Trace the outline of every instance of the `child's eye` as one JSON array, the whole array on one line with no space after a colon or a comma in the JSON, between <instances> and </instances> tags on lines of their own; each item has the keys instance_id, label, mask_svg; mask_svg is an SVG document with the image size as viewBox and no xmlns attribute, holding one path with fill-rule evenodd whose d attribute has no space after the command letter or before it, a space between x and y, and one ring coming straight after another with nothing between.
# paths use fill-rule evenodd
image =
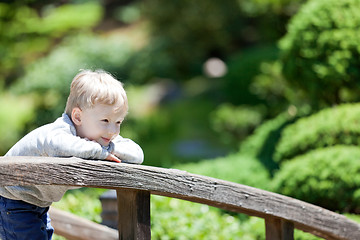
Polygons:
<instances>
[{"instance_id":1,"label":"child's eye","mask_svg":"<svg viewBox=\"0 0 360 240\"><path fill-rule=\"evenodd\" d=\"M120 125L122 122L123 121L118 121L115 123Z\"/></svg>"},{"instance_id":2,"label":"child's eye","mask_svg":"<svg viewBox=\"0 0 360 240\"><path fill-rule=\"evenodd\" d=\"M107 119L103 119L100 121L107 123L110 121Z\"/></svg>"}]
</instances>

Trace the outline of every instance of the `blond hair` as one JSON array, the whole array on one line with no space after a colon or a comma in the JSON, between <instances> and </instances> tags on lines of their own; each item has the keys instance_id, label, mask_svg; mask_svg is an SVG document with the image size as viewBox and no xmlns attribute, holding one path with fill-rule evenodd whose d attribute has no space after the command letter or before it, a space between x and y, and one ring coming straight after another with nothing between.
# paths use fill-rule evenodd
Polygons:
<instances>
[{"instance_id":1,"label":"blond hair","mask_svg":"<svg viewBox=\"0 0 360 240\"><path fill-rule=\"evenodd\" d=\"M117 80L110 74L102 70L90 71L92 70L83 70L75 76L72 81L70 89L70 93L67 100L65 111L71 117L72 110L76 107L78 107L83 110L83 109L92 108L96 104L104 104L111 105L115 104L119 105L119 111L123 111L126 116L128 109L128 102L127 98L126 93L121 82Z\"/></svg>"}]
</instances>

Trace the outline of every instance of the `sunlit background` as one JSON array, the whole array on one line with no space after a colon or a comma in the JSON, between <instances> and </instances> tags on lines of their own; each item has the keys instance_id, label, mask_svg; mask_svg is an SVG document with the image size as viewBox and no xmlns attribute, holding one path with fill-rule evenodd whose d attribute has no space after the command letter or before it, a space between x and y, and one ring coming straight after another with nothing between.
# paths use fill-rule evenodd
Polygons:
<instances>
[{"instance_id":1,"label":"sunlit background","mask_svg":"<svg viewBox=\"0 0 360 240\"><path fill-rule=\"evenodd\" d=\"M28 132L59 117L64 110L71 80L80 69L104 69L124 83L129 99L130 111L121 128L121 135L133 139L144 149L145 165L174 168L223 179L291 196L358 219L360 199L360 107L357 103L360 99L360 0L178 0L128 0L124 1L106 0L64 0L60 1L26 0L0 1L0 155L4 155L12 145ZM229 213L208 207L172 199L153 197L152 208L156 215L152 220L152 235L154 239L263 239L265 235L262 220ZM101 223L98 197L102 190L88 189L69 192L56 206ZM317 239L309 235L297 232L295 239Z\"/></svg>"}]
</instances>

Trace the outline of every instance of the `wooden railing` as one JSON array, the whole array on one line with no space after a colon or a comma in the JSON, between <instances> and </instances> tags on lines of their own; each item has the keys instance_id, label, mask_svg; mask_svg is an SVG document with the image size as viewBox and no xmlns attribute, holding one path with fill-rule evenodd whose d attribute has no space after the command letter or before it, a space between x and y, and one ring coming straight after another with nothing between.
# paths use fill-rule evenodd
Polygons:
<instances>
[{"instance_id":1,"label":"wooden railing","mask_svg":"<svg viewBox=\"0 0 360 240\"><path fill-rule=\"evenodd\" d=\"M243 185L203 176L188 173L184 171L139 165L121 164L102 161L84 160L76 158L15 157L0 157L0 185L62 185L116 189L118 205L118 223L119 239L151 239L150 222L150 195L153 194L192 201L239 213L255 216L265 219L266 239L271 240L277 239L282 240L293 239L294 227L326 239L342 239L353 240L360 239L360 225L339 214L327 210L292 198Z\"/></svg>"}]
</instances>

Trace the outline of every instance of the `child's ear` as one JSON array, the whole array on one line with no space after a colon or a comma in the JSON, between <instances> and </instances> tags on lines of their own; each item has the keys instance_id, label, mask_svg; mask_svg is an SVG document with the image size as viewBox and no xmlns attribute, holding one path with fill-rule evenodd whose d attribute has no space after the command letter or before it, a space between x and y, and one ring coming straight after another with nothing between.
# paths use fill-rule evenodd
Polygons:
<instances>
[{"instance_id":1,"label":"child's ear","mask_svg":"<svg viewBox=\"0 0 360 240\"><path fill-rule=\"evenodd\" d=\"M81 118L82 112L80 108L76 107L74 108L73 109L71 114L71 118L74 124L78 126L79 125L81 125Z\"/></svg>"}]
</instances>

